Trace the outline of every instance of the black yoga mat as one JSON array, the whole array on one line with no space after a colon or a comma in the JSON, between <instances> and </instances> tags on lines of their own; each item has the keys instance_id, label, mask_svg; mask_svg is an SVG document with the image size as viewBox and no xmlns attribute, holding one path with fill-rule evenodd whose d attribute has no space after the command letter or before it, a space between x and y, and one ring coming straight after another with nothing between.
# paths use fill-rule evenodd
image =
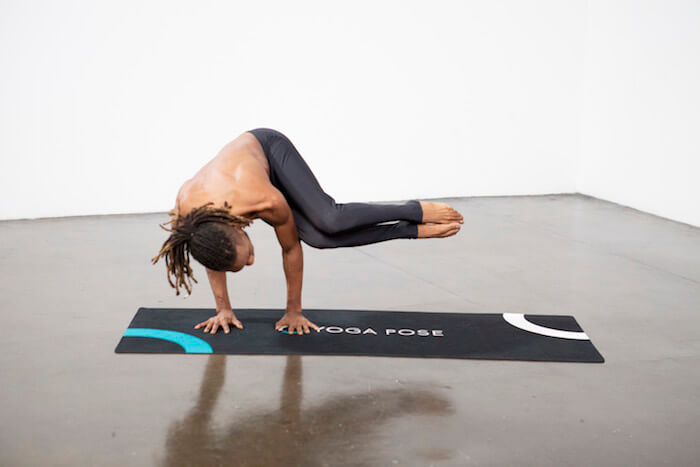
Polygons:
<instances>
[{"instance_id":1,"label":"black yoga mat","mask_svg":"<svg viewBox=\"0 0 700 467\"><path fill-rule=\"evenodd\" d=\"M214 309L206 308L183 309L145 308L141 307L137 312L115 349L116 353L198 353L287 355L292 354L321 355L347 355L547 361L604 363L603 358L572 316L505 314L479 314L331 309L304 309L304 316L322 328L309 334L297 335L275 330L274 326L284 313L283 309L234 309L236 316L243 324L243 331L233 327L228 335L221 328L214 335L193 328L197 324L216 314Z\"/></svg>"}]
</instances>

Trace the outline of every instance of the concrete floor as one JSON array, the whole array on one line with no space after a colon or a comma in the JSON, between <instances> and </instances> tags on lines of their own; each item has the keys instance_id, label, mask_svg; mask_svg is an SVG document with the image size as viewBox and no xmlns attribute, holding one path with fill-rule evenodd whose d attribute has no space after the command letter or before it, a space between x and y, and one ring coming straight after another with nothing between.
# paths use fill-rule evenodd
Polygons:
<instances>
[{"instance_id":1,"label":"concrete floor","mask_svg":"<svg viewBox=\"0 0 700 467\"><path fill-rule=\"evenodd\" d=\"M477 465L690 466L700 462L700 229L580 195L446 199L466 217L461 233L448 239L398 240L348 249L317 250L305 245L304 307L313 307L489 313L573 314L607 361L603 364L552 363L364 357L114 354L115 346L139 306L214 307L204 270L197 263L194 274L200 281L189 298L176 297L166 280L164 264L149 264L167 234L156 226L166 214L99 216L0 222L0 375L0 466L154 465L445 466ZM272 229L257 219L248 231L256 247L256 265L228 278L234 307L284 307L286 292L280 252Z\"/></svg>"}]
</instances>

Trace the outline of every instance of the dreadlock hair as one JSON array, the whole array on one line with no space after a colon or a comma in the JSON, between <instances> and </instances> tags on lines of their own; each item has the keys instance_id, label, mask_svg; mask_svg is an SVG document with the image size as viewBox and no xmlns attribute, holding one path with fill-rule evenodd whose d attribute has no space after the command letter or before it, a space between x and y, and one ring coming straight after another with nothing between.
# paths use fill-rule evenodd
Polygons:
<instances>
[{"instance_id":1,"label":"dreadlock hair","mask_svg":"<svg viewBox=\"0 0 700 467\"><path fill-rule=\"evenodd\" d=\"M190 263L190 254L199 262L206 267L213 270L225 270L235 262L237 256L234 242L232 238L234 231L233 227L245 227L251 224L253 219L243 216L235 215L229 212L230 205L226 201L223 208L210 207L214 202L210 202L193 209L185 216L179 216L175 210L171 210L168 214L173 217L159 226L172 234L166 239L157 255L150 260L155 264L161 257L165 258L168 282L176 291L176 295L181 294L179 289L182 285L190 295L192 286L191 281L198 282L194 277ZM172 224L171 229L164 226L168 224Z\"/></svg>"}]
</instances>

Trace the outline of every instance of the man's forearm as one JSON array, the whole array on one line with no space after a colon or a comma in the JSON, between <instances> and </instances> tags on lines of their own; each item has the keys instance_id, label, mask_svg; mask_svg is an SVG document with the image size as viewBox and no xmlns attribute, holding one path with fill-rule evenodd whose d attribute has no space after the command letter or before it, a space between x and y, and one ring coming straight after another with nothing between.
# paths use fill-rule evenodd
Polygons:
<instances>
[{"instance_id":1,"label":"man's forearm","mask_svg":"<svg viewBox=\"0 0 700 467\"><path fill-rule=\"evenodd\" d=\"M212 291L214 295L216 304L216 311L219 312L223 310L231 311L231 307L227 290L226 273L225 271L214 271L207 268L206 270Z\"/></svg>"},{"instance_id":2,"label":"man's forearm","mask_svg":"<svg viewBox=\"0 0 700 467\"><path fill-rule=\"evenodd\" d=\"M301 302L301 295L303 275L303 255L301 243L297 243L294 247L288 250L283 250L283 265L286 278L287 288L287 297L286 312L296 312L301 313L302 309Z\"/></svg>"}]
</instances>

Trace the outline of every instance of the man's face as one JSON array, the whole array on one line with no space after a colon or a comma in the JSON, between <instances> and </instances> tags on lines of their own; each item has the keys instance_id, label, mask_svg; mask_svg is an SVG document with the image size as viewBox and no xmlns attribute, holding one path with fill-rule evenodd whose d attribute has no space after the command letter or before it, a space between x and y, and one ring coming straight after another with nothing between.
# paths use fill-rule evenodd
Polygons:
<instances>
[{"instance_id":1,"label":"man's face","mask_svg":"<svg viewBox=\"0 0 700 467\"><path fill-rule=\"evenodd\" d=\"M249 266L254 263L254 247L247 233L241 229L236 229L238 232L235 242L237 253L237 259L231 267L230 271L237 272L247 265Z\"/></svg>"}]
</instances>

